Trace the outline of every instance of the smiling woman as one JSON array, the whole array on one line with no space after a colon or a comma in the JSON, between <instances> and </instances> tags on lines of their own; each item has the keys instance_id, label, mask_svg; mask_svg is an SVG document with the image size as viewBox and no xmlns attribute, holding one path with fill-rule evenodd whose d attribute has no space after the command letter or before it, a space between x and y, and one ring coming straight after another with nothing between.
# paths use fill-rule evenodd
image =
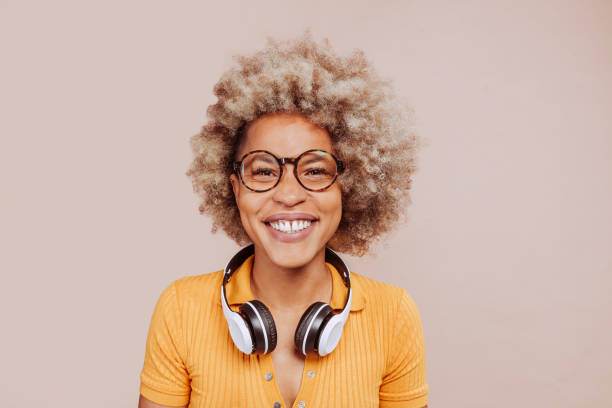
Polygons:
<instances>
[{"instance_id":1,"label":"smiling woman","mask_svg":"<svg viewBox=\"0 0 612 408\"><path fill-rule=\"evenodd\" d=\"M316 45L308 32L296 41L283 44L271 42L264 51L239 59L240 67L228 71L214 88L219 101L208 109L210 121L191 139L195 157L189 172L195 191L202 196L200 211L213 217L213 233L220 227L243 248L219 271L178 279L164 290L155 308L148 335L144 365L141 376L139 407L181 406L200 407L397 407L420 408L427 405L424 337L417 307L405 289L365 277L350 270L335 251L362 256L375 240L396 225L409 202L410 177L415 170L416 137L408 131L404 113L398 109L387 82L379 79L360 51L348 58L337 57L328 44Z\"/></svg>"}]
</instances>

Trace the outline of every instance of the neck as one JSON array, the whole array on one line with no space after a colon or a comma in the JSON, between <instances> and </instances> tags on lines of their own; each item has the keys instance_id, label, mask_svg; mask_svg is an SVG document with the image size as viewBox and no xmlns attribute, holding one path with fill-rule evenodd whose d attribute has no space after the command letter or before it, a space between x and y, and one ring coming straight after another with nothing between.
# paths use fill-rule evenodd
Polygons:
<instances>
[{"instance_id":1,"label":"neck","mask_svg":"<svg viewBox=\"0 0 612 408\"><path fill-rule=\"evenodd\" d=\"M325 248L315 255L313 259L305 265L294 268L283 267L272 262L263 249L256 246L251 276L251 290L254 296L272 309L279 311L295 311L302 312L314 302L321 301L330 304L332 293L332 280L329 269L325 264Z\"/></svg>"}]
</instances>

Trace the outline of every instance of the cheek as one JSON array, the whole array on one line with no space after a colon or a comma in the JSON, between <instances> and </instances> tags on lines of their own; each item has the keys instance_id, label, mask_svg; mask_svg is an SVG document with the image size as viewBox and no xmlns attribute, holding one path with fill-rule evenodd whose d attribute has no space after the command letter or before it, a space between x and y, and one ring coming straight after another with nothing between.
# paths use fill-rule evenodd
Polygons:
<instances>
[{"instance_id":1,"label":"cheek","mask_svg":"<svg viewBox=\"0 0 612 408\"><path fill-rule=\"evenodd\" d=\"M261 200L263 197L258 196L254 196L248 192L242 191L240 195L240 199L236 201L239 211L243 227L247 230L250 230L250 227L253 226L259 222L258 216L258 212L261 207Z\"/></svg>"},{"instance_id":2,"label":"cheek","mask_svg":"<svg viewBox=\"0 0 612 408\"><path fill-rule=\"evenodd\" d=\"M238 205L239 212L241 225L246 233L253 242L255 237L254 234L254 225L256 221L256 217L254 217L254 213L252 209L248 206L248 200L242 200Z\"/></svg>"},{"instance_id":3,"label":"cheek","mask_svg":"<svg viewBox=\"0 0 612 408\"><path fill-rule=\"evenodd\" d=\"M338 189L337 191L330 192L326 205L328 213L333 216L335 222L339 223L342 215L342 200L341 193Z\"/></svg>"}]
</instances>

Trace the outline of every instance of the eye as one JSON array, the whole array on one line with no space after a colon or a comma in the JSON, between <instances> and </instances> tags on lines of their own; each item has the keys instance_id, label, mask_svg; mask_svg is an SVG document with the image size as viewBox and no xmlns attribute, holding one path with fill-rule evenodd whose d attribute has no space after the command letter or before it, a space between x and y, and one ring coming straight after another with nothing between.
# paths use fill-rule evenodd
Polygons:
<instances>
[{"instance_id":1,"label":"eye","mask_svg":"<svg viewBox=\"0 0 612 408\"><path fill-rule=\"evenodd\" d=\"M255 168L257 169L253 169L250 174L254 176L276 176L276 172L273 170L265 168Z\"/></svg>"},{"instance_id":2,"label":"eye","mask_svg":"<svg viewBox=\"0 0 612 408\"><path fill-rule=\"evenodd\" d=\"M325 169L323 168L311 168L313 169L308 169L306 172L307 175L326 175L330 173Z\"/></svg>"}]
</instances>

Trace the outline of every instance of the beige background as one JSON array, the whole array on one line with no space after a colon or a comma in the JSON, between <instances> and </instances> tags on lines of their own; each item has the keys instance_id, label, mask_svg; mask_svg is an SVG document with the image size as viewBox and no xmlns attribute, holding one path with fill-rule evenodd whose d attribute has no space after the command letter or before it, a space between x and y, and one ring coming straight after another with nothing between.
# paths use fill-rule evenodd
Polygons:
<instances>
[{"instance_id":1,"label":"beige background","mask_svg":"<svg viewBox=\"0 0 612 408\"><path fill-rule=\"evenodd\" d=\"M0 404L4 407L136 407L148 322L159 294L175 278L220 270L237 246L223 235L211 235L209 219L200 216L186 171L191 155L187 140L204 122L205 107L214 101L211 88L234 55L263 47L266 36L289 39L310 25L317 40L327 36L340 53L362 47L383 76L394 79L398 92L415 108L417 129L430 143L422 153L408 222L377 249L377 257L347 259L353 271L407 288L419 306L425 331L431 407L600 407L612 405L611 241L612 176L612 3L608 1L334 1L294 2L282 1L204 2L114 1L4 1L0 2L1 80L0 211L1 277Z\"/></svg>"}]
</instances>

